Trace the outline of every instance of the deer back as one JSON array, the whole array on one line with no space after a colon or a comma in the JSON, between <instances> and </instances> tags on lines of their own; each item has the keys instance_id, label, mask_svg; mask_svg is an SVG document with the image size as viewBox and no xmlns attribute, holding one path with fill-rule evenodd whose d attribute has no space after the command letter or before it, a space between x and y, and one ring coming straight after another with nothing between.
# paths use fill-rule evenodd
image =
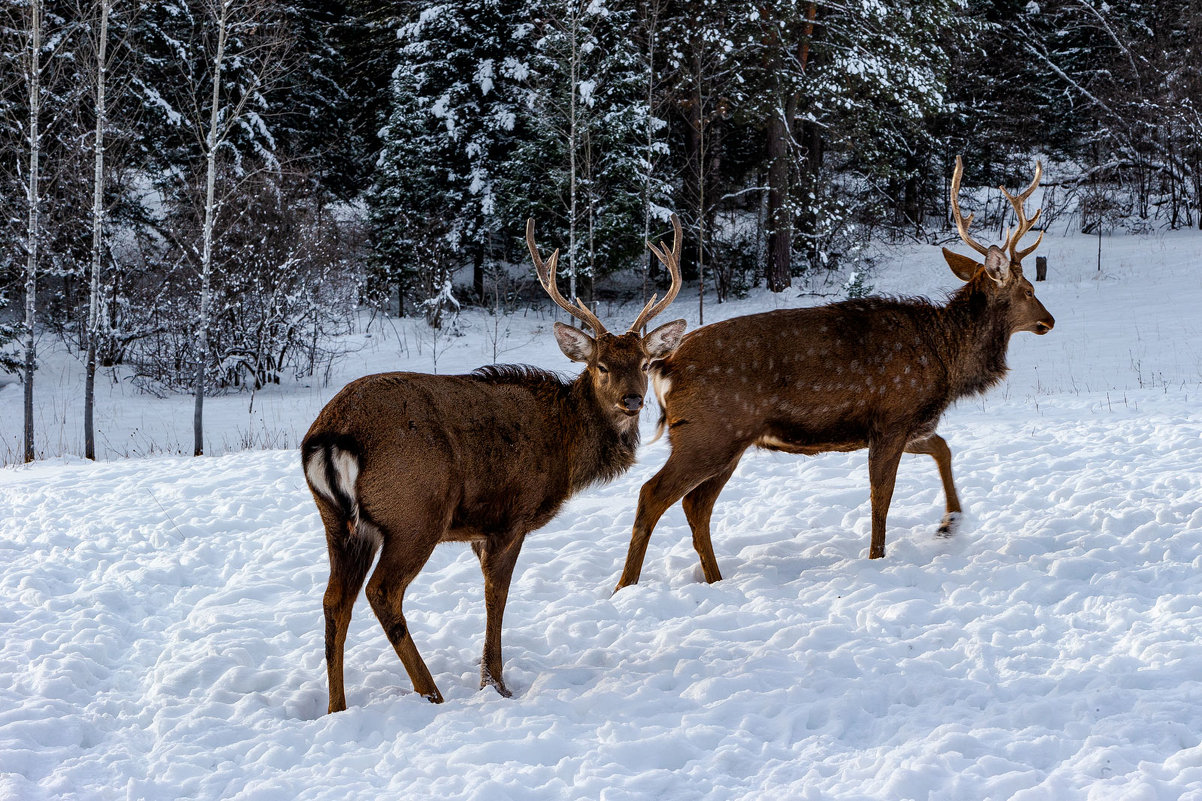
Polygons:
<instances>
[{"instance_id":1,"label":"deer back","mask_svg":"<svg viewBox=\"0 0 1202 801\"><path fill-rule=\"evenodd\" d=\"M447 501L452 513L452 528L467 526L480 531L517 524L533 529L545 523L576 487L580 474L614 474L633 464L638 427L619 432L591 402L585 382L567 382L553 373L522 366L506 366L461 376L442 376L397 372L367 376L350 383L327 404L304 439L309 450L331 443L356 460L358 511L369 519L382 517L380 505L420 503L433 494Z\"/></svg>"},{"instance_id":2,"label":"deer back","mask_svg":"<svg viewBox=\"0 0 1202 801\"><path fill-rule=\"evenodd\" d=\"M701 328L685 336L675 353L653 367L653 380L666 410L668 431L702 420L724 421L723 430L746 447L753 444L814 452L862 447L875 432L899 425L911 428L936 419L948 402L949 374L937 342L927 335L940 310L923 301L898 301L874 298L812 308L781 310L736 318Z\"/></svg>"}]
</instances>

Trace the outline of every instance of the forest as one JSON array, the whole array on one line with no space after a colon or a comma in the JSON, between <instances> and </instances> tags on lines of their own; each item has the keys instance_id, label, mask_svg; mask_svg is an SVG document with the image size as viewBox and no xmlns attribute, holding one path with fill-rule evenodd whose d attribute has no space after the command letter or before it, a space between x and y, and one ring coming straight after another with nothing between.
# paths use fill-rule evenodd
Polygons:
<instances>
[{"instance_id":1,"label":"forest","mask_svg":"<svg viewBox=\"0 0 1202 801\"><path fill-rule=\"evenodd\" d=\"M685 224L684 273L704 303L721 303L756 286L779 292L831 274L872 274L871 240L945 241L949 236L948 189L954 158L962 154L976 186L1026 185L1035 158L1045 163L1042 225L1072 224L1084 233L1202 227L1202 10L1199 0L1146 0L1111 5L1100 0L833 0L822 2L710 0L466 0L457 3L295 0L0 0L0 360L24 384L26 460L32 459L39 342L52 335L87 363L86 448L93 455L90 400L97 370L124 364L147 393L193 393L199 454L204 397L321 374L335 354L330 344L363 308L423 317L436 329L467 303L504 314L538 295L522 237L527 217L537 220L540 242L560 247L560 281L570 297L650 296L665 281L642 243L664 237L673 211ZM1010 209L993 194L991 202L963 200L980 224L1000 231Z\"/></svg>"}]
</instances>

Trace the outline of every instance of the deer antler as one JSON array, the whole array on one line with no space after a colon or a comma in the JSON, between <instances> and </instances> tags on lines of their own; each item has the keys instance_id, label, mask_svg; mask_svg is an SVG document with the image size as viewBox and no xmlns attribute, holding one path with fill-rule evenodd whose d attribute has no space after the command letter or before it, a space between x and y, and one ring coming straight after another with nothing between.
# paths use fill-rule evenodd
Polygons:
<instances>
[{"instance_id":1,"label":"deer antler","mask_svg":"<svg viewBox=\"0 0 1202 801\"><path fill-rule=\"evenodd\" d=\"M1014 208L1017 218L1017 225L1013 235L1008 233L1006 245L1009 249L1012 262L1019 262L1037 248L1042 239L1043 231L1039 231L1039 236L1033 245L1023 250L1018 250L1017 246L1022 237L1026 235L1039 219L1041 209L1037 209L1034 215L1028 220L1025 215L1024 204L1040 183L1042 172L1041 162L1037 161L1034 178L1029 187L1016 196L1012 195L1003 187L999 187Z\"/></svg>"},{"instance_id":2,"label":"deer antler","mask_svg":"<svg viewBox=\"0 0 1202 801\"><path fill-rule=\"evenodd\" d=\"M534 218L528 218L526 230L526 242L534 263L541 284L554 302L564 310L592 328L597 336L607 332L606 328L596 316L577 297L575 307L560 295L556 282L556 270L559 252L558 248L553 252L548 263L544 263L539 255L534 236Z\"/></svg>"},{"instance_id":3,"label":"deer antler","mask_svg":"<svg viewBox=\"0 0 1202 801\"><path fill-rule=\"evenodd\" d=\"M969 233L969 227L973 220L973 215L969 215L966 220L961 213L958 200L963 169L961 157L957 154L951 187L951 207L954 219L961 239L974 250L982 255L988 254L988 249L972 238Z\"/></svg>"},{"instance_id":4,"label":"deer antler","mask_svg":"<svg viewBox=\"0 0 1202 801\"><path fill-rule=\"evenodd\" d=\"M627 333L638 331L671 304L680 291L683 284L679 265L682 245L682 232L680 223L676 214L671 214L671 220L674 231L674 240L672 250L668 250L667 246L661 241L658 247L648 240L647 246L667 268L671 276L672 282L667 294L658 304L655 293L641 311Z\"/></svg>"}]
</instances>

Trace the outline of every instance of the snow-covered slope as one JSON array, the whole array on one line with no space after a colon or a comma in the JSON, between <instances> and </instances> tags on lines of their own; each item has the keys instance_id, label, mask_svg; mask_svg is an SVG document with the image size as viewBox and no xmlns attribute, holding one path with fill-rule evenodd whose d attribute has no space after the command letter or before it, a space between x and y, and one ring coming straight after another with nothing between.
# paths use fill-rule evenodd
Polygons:
<instances>
[{"instance_id":1,"label":"snow-covered slope","mask_svg":"<svg viewBox=\"0 0 1202 801\"><path fill-rule=\"evenodd\" d=\"M558 519L526 540L510 596L503 638L511 700L476 688L484 624L482 580L476 560L464 546L441 546L408 594L406 609L414 637L447 700L438 707L413 694L404 671L362 598L347 643L348 711L326 717L321 599L327 573L322 532L293 450L248 451L200 459L166 455L123 459L113 454L171 450L189 438L188 399L153 400L117 383L98 414L110 453L95 465L70 456L0 471L0 799L107 798L832 799L1171 799L1202 796L1202 425L1202 236L1106 240L1101 275L1089 239L1049 240L1050 281L1037 289L1058 324L1048 337L1015 336L1007 384L951 410L940 429L952 446L966 523L952 541L932 537L943 507L935 467L927 457L904 457L891 513L887 559L868 561L868 482L864 452L804 458L765 453L748 454L714 510L714 543L725 581L704 585L680 508L669 511L654 534L640 584L610 596L626 549L638 487L664 462L666 442L646 446L631 474L572 500ZM214 451L247 439L294 445L321 404L346 380L371 369L431 369L429 341L418 354L415 328L378 326L340 366L332 386L276 390L207 404ZM902 253L874 279L881 292L938 294L955 283L933 248ZM46 420L58 420L63 452L76 449L74 360L59 358L40 383ZM567 369L541 320L516 317L502 358ZM457 371L492 361L486 318L471 318L466 336L439 344L439 372ZM706 308L707 319L809 300L760 294L743 303ZM19 385L0 388L0 424L19 433Z\"/></svg>"}]
</instances>

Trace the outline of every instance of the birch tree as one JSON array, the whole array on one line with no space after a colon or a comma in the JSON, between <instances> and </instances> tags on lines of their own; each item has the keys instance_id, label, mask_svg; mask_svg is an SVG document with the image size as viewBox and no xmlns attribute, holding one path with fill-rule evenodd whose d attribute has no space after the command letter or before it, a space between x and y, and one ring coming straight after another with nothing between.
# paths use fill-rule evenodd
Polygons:
<instances>
[{"instance_id":1,"label":"birch tree","mask_svg":"<svg viewBox=\"0 0 1202 801\"><path fill-rule=\"evenodd\" d=\"M664 222L665 203L670 201L670 184L659 172L668 148L664 133L667 123L659 114L664 102L661 72L660 31L667 9L667 0L642 0L639 5L639 24L643 37L646 112L644 126L646 163L643 169L642 193L643 215L643 241L653 241L655 222ZM659 263L653 252L644 254L642 273L642 294L645 300L650 293L650 281Z\"/></svg>"},{"instance_id":2,"label":"birch tree","mask_svg":"<svg viewBox=\"0 0 1202 801\"><path fill-rule=\"evenodd\" d=\"M27 79L29 91L28 122L28 168L26 189L28 209L25 247L27 254L25 282L24 349L24 461L31 462L35 459L33 410L34 378L36 367L36 341L35 337L37 273L38 259L40 197L39 192L41 131L39 123L41 98L42 0L29 0L29 38Z\"/></svg>"},{"instance_id":3,"label":"birch tree","mask_svg":"<svg viewBox=\"0 0 1202 801\"><path fill-rule=\"evenodd\" d=\"M535 45L540 57L536 63L532 101L537 110L536 117L561 140L561 149L567 160L565 206L568 247L564 258L570 299L578 296L580 217L580 159L588 123L587 100L582 91L582 75L586 55L596 47L591 30L592 18L597 12L597 6L589 0L563 0L546 4L546 29Z\"/></svg>"},{"instance_id":4,"label":"birch tree","mask_svg":"<svg viewBox=\"0 0 1202 801\"><path fill-rule=\"evenodd\" d=\"M92 217L92 237L86 343L84 422L85 458L95 460L95 439L94 416L97 345L101 318L102 256L104 241L105 129L107 125L106 84L108 68L108 29L112 0L97 0L98 22L96 28L94 50L96 58L94 65L96 126L95 130Z\"/></svg>"},{"instance_id":5,"label":"birch tree","mask_svg":"<svg viewBox=\"0 0 1202 801\"><path fill-rule=\"evenodd\" d=\"M206 3L207 25L211 31L212 50L208 54L211 93L207 104L208 118L195 129L203 135L200 148L204 158L205 170L199 265L199 299L194 332L195 367L193 428L195 456L203 455L203 406L205 394L205 376L209 358L209 343L213 274L213 253L215 221L220 211L216 193L219 152L238 128L243 126L250 102L263 103L262 92L284 72L285 43L275 33L270 16L272 6L259 0L210 0ZM236 26L244 38L238 55L248 82L231 93L223 85L223 72L226 68L231 32Z\"/></svg>"}]
</instances>

